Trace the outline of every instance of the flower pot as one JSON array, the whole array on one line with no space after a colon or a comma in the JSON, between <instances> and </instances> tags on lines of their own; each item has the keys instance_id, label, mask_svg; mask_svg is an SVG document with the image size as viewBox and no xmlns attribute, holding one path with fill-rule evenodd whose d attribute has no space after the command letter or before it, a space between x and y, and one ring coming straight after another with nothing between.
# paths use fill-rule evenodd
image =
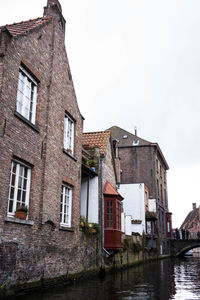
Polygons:
<instances>
[{"instance_id":1,"label":"flower pot","mask_svg":"<svg viewBox=\"0 0 200 300\"><path fill-rule=\"evenodd\" d=\"M96 229L92 228L90 229L90 233L96 234L94 233L96 233Z\"/></svg>"},{"instance_id":2,"label":"flower pot","mask_svg":"<svg viewBox=\"0 0 200 300\"><path fill-rule=\"evenodd\" d=\"M20 211L16 211L15 214L15 218L26 220L27 216L27 212Z\"/></svg>"}]
</instances>

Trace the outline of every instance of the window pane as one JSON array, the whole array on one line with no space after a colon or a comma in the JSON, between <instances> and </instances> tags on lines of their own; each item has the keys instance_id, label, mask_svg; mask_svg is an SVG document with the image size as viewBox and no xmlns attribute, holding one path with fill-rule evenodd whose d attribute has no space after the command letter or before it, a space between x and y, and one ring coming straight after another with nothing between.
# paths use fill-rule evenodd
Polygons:
<instances>
[{"instance_id":1,"label":"window pane","mask_svg":"<svg viewBox=\"0 0 200 300\"><path fill-rule=\"evenodd\" d=\"M15 174L10 175L12 176L11 183L12 186L16 185L15 184L15 176L16 178Z\"/></svg>"},{"instance_id":2,"label":"window pane","mask_svg":"<svg viewBox=\"0 0 200 300\"><path fill-rule=\"evenodd\" d=\"M9 212L12 213L13 209L13 201L11 199L9 202Z\"/></svg>"},{"instance_id":3,"label":"window pane","mask_svg":"<svg viewBox=\"0 0 200 300\"><path fill-rule=\"evenodd\" d=\"M14 187L11 187L10 192L10 199L14 199Z\"/></svg>"}]
</instances>

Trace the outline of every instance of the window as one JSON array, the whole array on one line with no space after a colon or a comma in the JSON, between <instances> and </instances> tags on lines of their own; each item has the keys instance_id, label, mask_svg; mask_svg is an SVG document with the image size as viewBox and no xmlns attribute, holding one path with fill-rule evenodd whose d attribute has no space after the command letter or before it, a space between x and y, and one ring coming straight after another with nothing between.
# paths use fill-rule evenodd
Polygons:
<instances>
[{"instance_id":1,"label":"window","mask_svg":"<svg viewBox=\"0 0 200 300\"><path fill-rule=\"evenodd\" d=\"M116 211L116 229L121 230L121 205L120 201L117 201L116 206L117 204Z\"/></svg>"},{"instance_id":2,"label":"window","mask_svg":"<svg viewBox=\"0 0 200 300\"><path fill-rule=\"evenodd\" d=\"M61 200L60 213L60 223L62 226L71 227L71 220L72 202L72 190L70 187L63 185L62 188Z\"/></svg>"},{"instance_id":3,"label":"window","mask_svg":"<svg viewBox=\"0 0 200 300\"><path fill-rule=\"evenodd\" d=\"M65 149L69 152L73 154L74 150L74 121L67 115L65 115L64 124L64 149Z\"/></svg>"},{"instance_id":4,"label":"window","mask_svg":"<svg viewBox=\"0 0 200 300\"><path fill-rule=\"evenodd\" d=\"M113 228L113 201L111 200L107 200L106 203L106 228Z\"/></svg>"},{"instance_id":5,"label":"window","mask_svg":"<svg viewBox=\"0 0 200 300\"><path fill-rule=\"evenodd\" d=\"M13 161L11 166L10 175L9 195L8 200L8 216L14 216L17 207L20 206L27 206L29 205L30 185L31 173L31 169L28 167L24 165L17 162Z\"/></svg>"},{"instance_id":6,"label":"window","mask_svg":"<svg viewBox=\"0 0 200 300\"><path fill-rule=\"evenodd\" d=\"M114 229L121 230L121 210L122 210L121 206L121 202L116 199L110 200L112 199L105 199L105 228L108 229Z\"/></svg>"},{"instance_id":7,"label":"window","mask_svg":"<svg viewBox=\"0 0 200 300\"><path fill-rule=\"evenodd\" d=\"M29 73L21 66L19 70L18 86L17 97L17 112L21 114L21 115L32 123L35 124L36 113L37 91L37 83Z\"/></svg>"}]
</instances>

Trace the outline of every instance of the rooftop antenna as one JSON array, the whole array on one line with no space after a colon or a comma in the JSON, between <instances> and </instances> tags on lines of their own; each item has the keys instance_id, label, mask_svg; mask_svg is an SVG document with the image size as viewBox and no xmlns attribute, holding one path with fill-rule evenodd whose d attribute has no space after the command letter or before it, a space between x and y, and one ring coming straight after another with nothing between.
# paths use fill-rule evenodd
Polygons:
<instances>
[{"instance_id":1,"label":"rooftop antenna","mask_svg":"<svg viewBox=\"0 0 200 300\"><path fill-rule=\"evenodd\" d=\"M135 146L139 144L139 141L137 137L137 126L134 127L135 132L133 144Z\"/></svg>"}]
</instances>

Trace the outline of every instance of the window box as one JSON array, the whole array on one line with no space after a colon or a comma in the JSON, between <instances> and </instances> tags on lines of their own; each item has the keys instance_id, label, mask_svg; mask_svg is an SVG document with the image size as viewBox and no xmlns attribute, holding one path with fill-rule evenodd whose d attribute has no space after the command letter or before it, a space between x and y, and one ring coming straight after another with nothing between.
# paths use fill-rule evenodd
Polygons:
<instances>
[{"instance_id":1,"label":"window box","mask_svg":"<svg viewBox=\"0 0 200 300\"><path fill-rule=\"evenodd\" d=\"M27 216L27 213L25 212L20 211L16 211L15 214L15 218L26 220Z\"/></svg>"},{"instance_id":2,"label":"window box","mask_svg":"<svg viewBox=\"0 0 200 300\"><path fill-rule=\"evenodd\" d=\"M19 206L16 208L15 215L14 214L15 218L26 220L28 211L28 208L25 206Z\"/></svg>"}]
</instances>

